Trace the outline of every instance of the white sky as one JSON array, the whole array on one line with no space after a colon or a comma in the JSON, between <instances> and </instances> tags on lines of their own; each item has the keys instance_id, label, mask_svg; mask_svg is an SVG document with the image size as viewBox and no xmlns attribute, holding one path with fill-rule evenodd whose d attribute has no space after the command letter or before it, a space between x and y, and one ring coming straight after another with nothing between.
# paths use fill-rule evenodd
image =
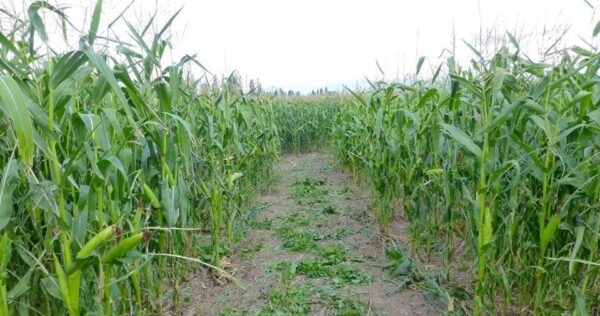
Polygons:
<instances>
[{"instance_id":1,"label":"white sky","mask_svg":"<svg viewBox=\"0 0 600 316\"><path fill-rule=\"evenodd\" d=\"M540 32L544 26L569 25L571 28L564 41L565 45L585 45L580 36L589 40L598 15L593 16L600 4L600 0L587 0L597 9L593 9L583 0L405 0L254 0L137 0L126 15L130 22L145 20L158 8L158 17L161 24L183 4L184 9L171 28L174 47L173 55L175 59L186 53L198 55L198 59L213 73L221 74L237 70L246 78L260 78L264 88L273 86L308 92L312 89L327 86L332 90L343 84L352 85L365 77L381 79L376 60L385 72L385 79L403 78L405 73L414 73L418 56L427 56L423 71L429 73L449 55L440 56L443 50L451 48L453 24L457 41L455 50L459 60L466 61L473 56L461 39L473 42L480 30L494 29L502 36L506 29L522 35L521 43L535 60L539 50L545 50L553 38L547 38L543 47ZM54 0L49 2L72 7L66 11L75 25L87 26L95 0ZM105 0L102 30L131 0Z\"/></svg>"}]
</instances>

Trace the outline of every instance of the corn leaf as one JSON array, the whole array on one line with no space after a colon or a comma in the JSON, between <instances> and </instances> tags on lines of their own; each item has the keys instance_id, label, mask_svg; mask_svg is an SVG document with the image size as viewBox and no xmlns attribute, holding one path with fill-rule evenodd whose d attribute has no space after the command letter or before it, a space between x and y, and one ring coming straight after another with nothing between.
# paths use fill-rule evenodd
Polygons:
<instances>
[{"instance_id":1,"label":"corn leaf","mask_svg":"<svg viewBox=\"0 0 600 316\"><path fill-rule=\"evenodd\" d=\"M464 131L459 128L449 124L442 123L441 125L445 133L452 137L456 141L466 148L470 152L478 158L481 158L482 154L482 151L480 147L476 145L469 135L467 135Z\"/></svg>"},{"instance_id":2,"label":"corn leaf","mask_svg":"<svg viewBox=\"0 0 600 316\"><path fill-rule=\"evenodd\" d=\"M94 42L96 38L100 21L100 17L102 12L102 8L103 0L97 0L96 3L93 13L91 21L90 28L88 35L88 42L90 46L93 45Z\"/></svg>"},{"instance_id":3,"label":"corn leaf","mask_svg":"<svg viewBox=\"0 0 600 316\"><path fill-rule=\"evenodd\" d=\"M2 179L0 183L0 232L8 224L12 216L13 210L13 192L15 188L13 184L13 179L16 179L18 175L17 172L17 163L12 159L10 159L4 170L2 175Z\"/></svg>"},{"instance_id":4,"label":"corn leaf","mask_svg":"<svg viewBox=\"0 0 600 316\"><path fill-rule=\"evenodd\" d=\"M21 90L15 80L8 76L0 76L0 99L7 106L9 116L13 124L13 128L17 138L20 157L26 166L31 166L33 162L34 152L33 125L29 110L26 102Z\"/></svg>"},{"instance_id":5,"label":"corn leaf","mask_svg":"<svg viewBox=\"0 0 600 316\"><path fill-rule=\"evenodd\" d=\"M542 234L541 241L541 249L542 253L544 253L550 241L554 238L555 234L556 231L560 223L560 217L558 214L554 214L544 229Z\"/></svg>"}]
</instances>

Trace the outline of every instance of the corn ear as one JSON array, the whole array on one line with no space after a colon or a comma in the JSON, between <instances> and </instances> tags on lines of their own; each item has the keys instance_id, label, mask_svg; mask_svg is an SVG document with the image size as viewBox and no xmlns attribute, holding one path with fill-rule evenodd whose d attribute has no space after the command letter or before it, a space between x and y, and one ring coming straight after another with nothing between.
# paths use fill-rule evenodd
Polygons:
<instances>
[{"instance_id":1,"label":"corn ear","mask_svg":"<svg viewBox=\"0 0 600 316\"><path fill-rule=\"evenodd\" d=\"M73 261L68 265L66 272L68 276L72 275L76 272L80 271L89 263L91 258L88 257L88 258L71 260Z\"/></svg>"},{"instance_id":2,"label":"corn ear","mask_svg":"<svg viewBox=\"0 0 600 316\"><path fill-rule=\"evenodd\" d=\"M70 315L74 315L72 306L71 306L69 290L67 277L57 257L54 255L55 272L57 277L60 293L63 299L64 304L65 304Z\"/></svg>"},{"instance_id":3,"label":"corn ear","mask_svg":"<svg viewBox=\"0 0 600 316\"><path fill-rule=\"evenodd\" d=\"M146 232L137 233L125 239L124 239L115 246L108 251L102 258L103 263L109 263L113 264L116 263L116 260L122 257L138 245L142 240L150 238L150 234L147 230Z\"/></svg>"},{"instance_id":4,"label":"corn ear","mask_svg":"<svg viewBox=\"0 0 600 316\"><path fill-rule=\"evenodd\" d=\"M160 208L161 206L161 204L156 196L152 190L148 185L144 183L143 186L143 190L144 194L149 201L150 199L151 205L155 208Z\"/></svg>"},{"instance_id":5,"label":"corn ear","mask_svg":"<svg viewBox=\"0 0 600 316\"><path fill-rule=\"evenodd\" d=\"M228 181L228 185L229 187L233 187L234 184L236 180L237 180L243 176L243 173L241 173L237 172L229 176Z\"/></svg>"},{"instance_id":6,"label":"corn ear","mask_svg":"<svg viewBox=\"0 0 600 316\"><path fill-rule=\"evenodd\" d=\"M116 232L116 226L109 226L103 230L98 233L87 242L78 253L76 257L78 259L83 259L87 258L92 255L94 251L100 246L115 236Z\"/></svg>"}]
</instances>

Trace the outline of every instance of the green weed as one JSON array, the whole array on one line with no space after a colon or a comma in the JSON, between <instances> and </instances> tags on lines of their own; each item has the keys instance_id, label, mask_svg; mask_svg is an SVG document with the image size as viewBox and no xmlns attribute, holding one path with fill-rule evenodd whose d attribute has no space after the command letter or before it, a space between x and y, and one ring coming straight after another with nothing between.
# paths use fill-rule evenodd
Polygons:
<instances>
[{"instance_id":1,"label":"green weed","mask_svg":"<svg viewBox=\"0 0 600 316\"><path fill-rule=\"evenodd\" d=\"M311 207L326 202L328 197L329 191L328 189L324 187L326 184L326 179L319 179L307 178L300 181L295 182L292 187L292 196L295 201L299 204L309 206Z\"/></svg>"},{"instance_id":2,"label":"green weed","mask_svg":"<svg viewBox=\"0 0 600 316\"><path fill-rule=\"evenodd\" d=\"M268 303L261 311L258 315L305 315L319 310L322 306L326 306L330 315L362 315L364 310L361 302L357 299L348 295L342 295L335 289L308 284L296 286L292 285L281 288L271 289L267 295Z\"/></svg>"},{"instance_id":3,"label":"green weed","mask_svg":"<svg viewBox=\"0 0 600 316\"><path fill-rule=\"evenodd\" d=\"M309 252L315 250L317 247L316 241L326 238L325 234L318 232L298 232L288 227L282 227L277 232L278 237L283 240L283 247L291 251L298 252Z\"/></svg>"}]
</instances>

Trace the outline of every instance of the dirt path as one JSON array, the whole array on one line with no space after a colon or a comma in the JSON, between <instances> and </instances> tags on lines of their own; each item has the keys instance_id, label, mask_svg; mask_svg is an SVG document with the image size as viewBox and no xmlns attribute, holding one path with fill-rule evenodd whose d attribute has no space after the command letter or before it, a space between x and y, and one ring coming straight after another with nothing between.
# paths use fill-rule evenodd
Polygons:
<instances>
[{"instance_id":1,"label":"dirt path","mask_svg":"<svg viewBox=\"0 0 600 316\"><path fill-rule=\"evenodd\" d=\"M245 219L247 231L232 251L236 256L228 259L236 277L247 285L246 291L233 284L217 285L206 271L191 280L185 295L187 302L182 315L423 315L435 315L439 313L421 292L408 286L402 286L400 279L392 277L385 267L389 262L383 245L378 236L378 229L369 206L370 202L369 194L356 186L350 176L334 168L331 155L322 153L283 156L276 169L280 177L271 192L258 198L257 206L248 212ZM395 229L401 234L403 229L401 222Z\"/></svg>"}]
</instances>

